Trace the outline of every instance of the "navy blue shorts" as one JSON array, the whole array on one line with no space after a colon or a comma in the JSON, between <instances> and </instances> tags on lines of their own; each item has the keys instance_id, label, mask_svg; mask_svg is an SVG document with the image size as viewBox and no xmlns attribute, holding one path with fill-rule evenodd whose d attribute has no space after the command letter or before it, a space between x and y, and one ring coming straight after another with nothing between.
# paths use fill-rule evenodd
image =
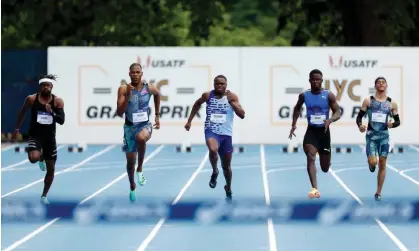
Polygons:
<instances>
[{"instance_id":1,"label":"navy blue shorts","mask_svg":"<svg viewBox=\"0 0 419 251\"><path fill-rule=\"evenodd\" d=\"M205 130L205 139L207 140L210 138L214 138L217 140L218 144L218 152L221 156L232 153L233 151L232 137L227 135L221 135L214 133L213 132L209 130Z\"/></svg>"}]
</instances>

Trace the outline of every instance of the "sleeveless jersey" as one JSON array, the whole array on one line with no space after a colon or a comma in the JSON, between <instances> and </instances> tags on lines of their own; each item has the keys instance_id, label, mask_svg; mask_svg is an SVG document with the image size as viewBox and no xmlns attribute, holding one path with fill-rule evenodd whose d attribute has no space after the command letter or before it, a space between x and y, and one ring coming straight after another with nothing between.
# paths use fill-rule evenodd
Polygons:
<instances>
[{"instance_id":1,"label":"sleeveless jersey","mask_svg":"<svg viewBox=\"0 0 419 251\"><path fill-rule=\"evenodd\" d=\"M130 125L137 125L141 124L148 123L149 119L149 115L148 111L149 105L149 101L152 94L150 93L148 83L144 83L142 89L138 91L134 89L131 92L131 96L127 108L125 112L125 124Z\"/></svg>"},{"instance_id":2,"label":"sleeveless jersey","mask_svg":"<svg viewBox=\"0 0 419 251\"><path fill-rule=\"evenodd\" d=\"M206 113L205 130L210 130L216 134L223 135L232 136L233 124L234 115L234 111L232 107L229 103L226 96L224 96L218 99L214 97L214 91L211 91L209 98L206 102Z\"/></svg>"},{"instance_id":3,"label":"sleeveless jersey","mask_svg":"<svg viewBox=\"0 0 419 251\"><path fill-rule=\"evenodd\" d=\"M304 92L304 100L306 107L307 113L307 117L308 125L312 127L324 127L324 121L329 119L329 101L328 97L329 91L324 89L318 94L313 94L310 89L309 89Z\"/></svg>"},{"instance_id":4,"label":"sleeveless jersey","mask_svg":"<svg viewBox=\"0 0 419 251\"><path fill-rule=\"evenodd\" d=\"M370 104L367 110L368 120L369 118L368 126L368 130L367 135L374 136L372 135L377 135L377 136L381 135L385 136L388 135L388 129L387 122L388 124L388 119L391 113L391 99L389 96L383 103L375 99L373 95L370 98Z\"/></svg>"},{"instance_id":5,"label":"sleeveless jersey","mask_svg":"<svg viewBox=\"0 0 419 251\"><path fill-rule=\"evenodd\" d=\"M47 112L45 105L40 103L38 99L40 95L36 94L34 103L31 108L30 124L29 128L29 132L28 132L30 136L56 136L56 125L54 120L51 114ZM53 111L55 108L55 95L52 95L52 100L48 103Z\"/></svg>"}]
</instances>

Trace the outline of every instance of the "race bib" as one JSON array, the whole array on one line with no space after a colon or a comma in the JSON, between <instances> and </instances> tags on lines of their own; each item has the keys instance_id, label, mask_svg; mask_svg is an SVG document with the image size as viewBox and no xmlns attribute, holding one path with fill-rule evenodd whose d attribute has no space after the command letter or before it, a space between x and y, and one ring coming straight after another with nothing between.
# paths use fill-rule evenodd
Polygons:
<instances>
[{"instance_id":1,"label":"race bib","mask_svg":"<svg viewBox=\"0 0 419 251\"><path fill-rule=\"evenodd\" d=\"M37 117L37 121L39 124L48 125L52 124L53 122L53 118L51 114L44 112L38 112Z\"/></svg>"},{"instance_id":2,"label":"race bib","mask_svg":"<svg viewBox=\"0 0 419 251\"><path fill-rule=\"evenodd\" d=\"M132 119L133 123L138 123L148 121L148 116L147 112L136 112L138 113L133 113L132 115Z\"/></svg>"},{"instance_id":3,"label":"race bib","mask_svg":"<svg viewBox=\"0 0 419 251\"><path fill-rule=\"evenodd\" d=\"M226 121L226 114L211 114L210 119L211 122L216 123L225 123Z\"/></svg>"},{"instance_id":4,"label":"race bib","mask_svg":"<svg viewBox=\"0 0 419 251\"><path fill-rule=\"evenodd\" d=\"M386 123L386 121L387 115L383 113L372 113L371 120L374 122L382 123Z\"/></svg>"},{"instance_id":5,"label":"race bib","mask_svg":"<svg viewBox=\"0 0 419 251\"><path fill-rule=\"evenodd\" d=\"M310 123L313 124L324 124L324 122L326 119L326 115L322 114L323 115L310 115Z\"/></svg>"}]
</instances>

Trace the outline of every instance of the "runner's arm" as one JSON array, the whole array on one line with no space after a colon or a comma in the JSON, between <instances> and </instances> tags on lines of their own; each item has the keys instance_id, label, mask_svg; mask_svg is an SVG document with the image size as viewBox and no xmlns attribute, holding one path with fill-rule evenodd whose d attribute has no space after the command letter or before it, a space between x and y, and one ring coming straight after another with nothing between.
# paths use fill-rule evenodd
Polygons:
<instances>
[{"instance_id":1,"label":"runner's arm","mask_svg":"<svg viewBox=\"0 0 419 251\"><path fill-rule=\"evenodd\" d=\"M127 108L129 100L130 99L125 96L127 96L126 85L121 85L118 89L117 108L117 115L121 117L122 117Z\"/></svg>"},{"instance_id":2,"label":"runner's arm","mask_svg":"<svg viewBox=\"0 0 419 251\"><path fill-rule=\"evenodd\" d=\"M360 110L357 116L356 121L357 126L360 127L362 124L362 119L366 113L367 110L369 105L369 100L367 97L363 102Z\"/></svg>"},{"instance_id":3,"label":"runner's arm","mask_svg":"<svg viewBox=\"0 0 419 251\"><path fill-rule=\"evenodd\" d=\"M339 120L341 116L341 111L336 99L336 96L331 92L330 91L328 95L329 97L330 107L333 113L331 118L330 119L331 122L335 122Z\"/></svg>"},{"instance_id":4,"label":"runner's arm","mask_svg":"<svg viewBox=\"0 0 419 251\"><path fill-rule=\"evenodd\" d=\"M30 95L26 97L24 103L21 108L18 114L18 118L15 126L15 130L19 130L22 124L26 114L26 110L30 108L30 107L33 103L33 97L34 96Z\"/></svg>"},{"instance_id":5,"label":"runner's arm","mask_svg":"<svg viewBox=\"0 0 419 251\"><path fill-rule=\"evenodd\" d=\"M160 113L160 102L161 98L159 90L154 86L152 85L149 86L150 91L153 95L154 100L155 112L156 117L159 117Z\"/></svg>"},{"instance_id":6,"label":"runner's arm","mask_svg":"<svg viewBox=\"0 0 419 251\"><path fill-rule=\"evenodd\" d=\"M236 115L242 119L244 119L245 115L245 111L244 110L239 102L239 99L237 95L233 93L233 99L231 103L230 103L234 110L236 114Z\"/></svg>"},{"instance_id":7,"label":"runner's arm","mask_svg":"<svg viewBox=\"0 0 419 251\"><path fill-rule=\"evenodd\" d=\"M195 102L192 108L192 110L188 119L188 123L191 123L195 115L196 115L200 108L202 104L206 102L209 98L209 92L204 92Z\"/></svg>"},{"instance_id":8,"label":"runner's arm","mask_svg":"<svg viewBox=\"0 0 419 251\"><path fill-rule=\"evenodd\" d=\"M54 120L54 121L61 125L63 125L65 121L64 104L64 103L63 99L57 97L55 100L55 108L52 115Z\"/></svg>"},{"instance_id":9,"label":"runner's arm","mask_svg":"<svg viewBox=\"0 0 419 251\"><path fill-rule=\"evenodd\" d=\"M398 112L398 106L396 102L392 102L391 105L392 109L391 107L391 110L394 120L394 122L392 124L392 128L396 128L396 127L400 126L400 120Z\"/></svg>"},{"instance_id":10,"label":"runner's arm","mask_svg":"<svg viewBox=\"0 0 419 251\"><path fill-rule=\"evenodd\" d=\"M298 99L296 105L294 106L293 115L292 127L296 126L297 121L300 115L301 111L303 105L305 100L304 95L304 93L300 93L298 97Z\"/></svg>"}]
</instances>

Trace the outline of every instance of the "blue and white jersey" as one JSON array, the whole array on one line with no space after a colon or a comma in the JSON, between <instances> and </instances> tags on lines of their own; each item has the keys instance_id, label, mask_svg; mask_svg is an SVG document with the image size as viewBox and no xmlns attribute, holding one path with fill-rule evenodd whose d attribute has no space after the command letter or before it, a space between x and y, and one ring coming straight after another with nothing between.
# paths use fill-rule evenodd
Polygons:
<instances>
[{"instance_id":1,"label":"blue and white jersey","mask_svg":"<svg viewBox=\"0 0 419 251\"><path fill-rule=\"evenodd\" d=\"M329 119L329 91L324 89L318 94L313 94L309 88L308 90L304 92L304 99L307 111L307 119L309 126L318 127L324 127L325 123L324 121Z\"/></svg>"},{"instance_id":2,"label":"blue and white jersey","mask_svg":"<svg viewBox=\"0 0 419 251\"><path fill-rule=\"evenodd\" d=\"M209 98L206 103L206 113L205 130L210 130L216 134L223 135L232 136L233 124L234 115L234 111L228 100L226 96L224 96L218 99L214 97L214 91L211 90Z\"/></svg>"},{"instance_id":3,"label":"blue and white jersey","mask_svg":"<svg viewBox=\"0 0 419 251\"><path fill-rule=\"evenodd\" d=\"M138 91L134 89L130 98L125 114L125 119L132 123L133 125L137 125L149 122L148 110L149 106L149 102L152 95L149 89L148 83L144 83L142 89Z\"/></svg>"}]
</instances>

